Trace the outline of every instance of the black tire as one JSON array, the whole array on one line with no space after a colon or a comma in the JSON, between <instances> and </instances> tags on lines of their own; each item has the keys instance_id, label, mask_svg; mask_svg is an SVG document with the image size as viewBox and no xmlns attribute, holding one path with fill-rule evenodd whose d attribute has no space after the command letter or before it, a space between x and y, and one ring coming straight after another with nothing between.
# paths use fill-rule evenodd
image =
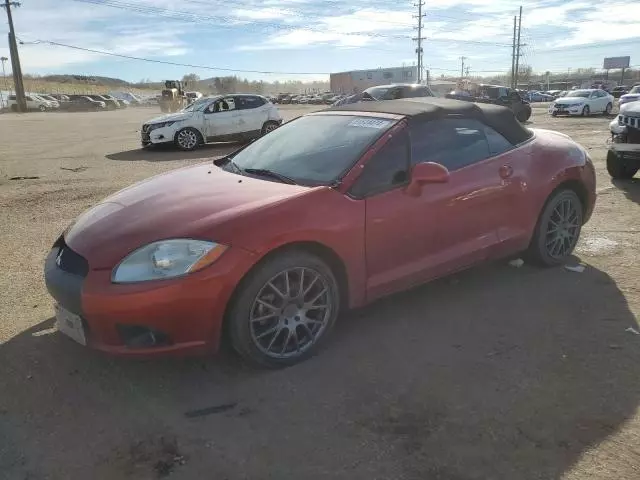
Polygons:
<instances>
[{"instance_id":1,"label":"black tire","mask_svg":"<svg viewBox=\"0 0 640 480\"><path fill-rule=\"evenodd\" d=\"M622 159L613 151L608 151L606 162L607 170L610 176L614 179L631 179L639 170L637 163L626 162Z\"/></svg>"},{"instance_id":2,"label":"black tire","mask_svg":"<svg viewBox=\"0 0 640 480\"><path fill-rule=\"evenodd\" d=\"M175 134L174 141L175 146L181 150L186 151L192 151L198 148L203 142L202 137L199 131L191 127L187 127L180 130Z\"/></svg>"},{"instance_id":3,"label":"black tire","mask_svg":"<svg viewBox=\"0 0 640 480\"><path fill-rule=\"evenodd\" d=\"M546 267L556 266L563 263L572 253L579 239L583 222L583 206L581 201L577 194L572 190L568 189L558 189L547 200L539 217L529 246L526 255L531 262ZM555 244L549 245L548 236L555 225L558 231L555 221L556 209L564 203L562 202L570 202L575 209L575 220L572 221L577 225L572 227L574 237L569 241L565 251L560 255L554 255L549 252L549 248L553 248ZM563 240L563 248L566 248Z\"/></svg>"},{"instance_id":4,"label":"black tire","mask_svg":"<svg viewBox=\"0 0 640 480\"><path fill-rule=\"evenodd\" d=\"M582 116L589 116L590 114L590 107L587 105L586 104L583 108L582 112Z\"/></svg>"},{"instance_id":5,"label":"black tire","mask_svg":"<svg viewBox=\"0 0 640 480\"><path fill-rule=\"evenodd\" d=\"M613 105L610 103L608 103L603 114L606 116L610 116L613 108Z\"/></svg>"},{"instance_id":6,"label":"black tire","mask_svg":"<svg viewBox=\"0 0 640 480\"><path fill-rule=\"evenodd\" d=\"M337 318L341 305L340 290L332 270L323 260L316 256L301 250L289 250L266 260L255 268L241 283L226 316L226 325L232 347L244 358L257 365L272 368L287 367L303 361L318 352L328 338ZM299 353L289 352L290 356L277 358L264 352L257 337L255 337L251 325L255 325L256 320L250 321L257 297L263 292L266 285L283 272L304 269L318 275L322 285L326 285L326 304L330 306L324 320L324 325L311 342ZM277 329L274 337L268 338L273 342L282 331L285 335L290 331L289 327L283 327L285 307L279 313L273 315L274 326L267 325L265 328ZM294 326L294 330L298 331L298 326ZM287 345L282 338L286 350Z\"/></svg>"},{"instance_id":7,"label":"black tire","mask_svg":"<svg viewBox=\"0 0 640 480\"><path fill-rule=\"evenodd\" d=\"M275 130L276 129L280 126L277 122L273 121L268 121L263 124L262 131L261 130L262 135L265 135L271 131Z\"/></svg>"}]
</instances>

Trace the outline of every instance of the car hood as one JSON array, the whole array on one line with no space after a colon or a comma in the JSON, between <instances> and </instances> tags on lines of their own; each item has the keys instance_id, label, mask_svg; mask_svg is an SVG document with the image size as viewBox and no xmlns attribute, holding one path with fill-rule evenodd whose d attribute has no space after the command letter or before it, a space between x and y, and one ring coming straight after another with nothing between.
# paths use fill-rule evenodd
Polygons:
<instances>
[{"instance_id":1,"label":"car hood","mask_svg":"<svg viewBox=\"0 0 640 480\"><path fill-rule=\"evenodd\" d=\"M556 105L557 104L564 105L574 105L578 104L585 103L588 99L580 97L563 97L555 100Z\"/></svg>"},{"instance_id":2,"label":"car hood","mask_svg":"<svg viewBox=\"0 0 640 480\"><path fill-rule=\"evenodd\" d=\"M640 94L625 94L620 97L620 100L635 101L640 99Z\"/></svg>"},{"instance_id":3,"label":"car hood","mask_svg":"<svg viewBox=\"0 0 640 480\"><path fill-rule=\"evenodd\" d=\"M226 221L236 220L241 216L310 192L313 188L279 183L232 174L209 163L187 167L156 176L118 192L81 215L65 234L65 242L74 250L88 259L91 269L103 269L112 268L130 252L153 241L171 238L196 238L215 241L229 245L233 244L231 229L215 229Z\"/></svg>"},{"instance_id":4,"label":"car hood","mask_svg":"<svg viewBox=\"0 0 640 480\"><path fill-rule=\"evenodd\" d=\"M177 112L153 118L145 123L150 124L160 123L170 121L181 121L189 118L194 114L191 112Z\"/></svg>"},{"instance_id":5,"label":"car hood","mask_svg":"<svg viewBox=\"0 0 640 480\"><path fill-rule=\"evenodd\" d=\"M620 114L626 115L639 116L640 116L640 101L634 101L627 103L623 104L620 108Z\"/></svg>"}]
</instances>

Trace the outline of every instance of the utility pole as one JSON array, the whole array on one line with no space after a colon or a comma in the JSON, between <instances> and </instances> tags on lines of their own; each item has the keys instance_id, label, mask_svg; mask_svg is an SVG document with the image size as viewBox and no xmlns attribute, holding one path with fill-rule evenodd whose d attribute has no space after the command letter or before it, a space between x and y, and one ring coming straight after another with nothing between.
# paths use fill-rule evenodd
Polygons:
<instances>
[{"instance_id":1,"label":"utility pole","mask_svg":"<svg viewBox=\"0 0 640 480\"><path fill-rule=\"evenodd\" d=\"M469 71L470 67L468 66L466 66L465 71L465 76L468 77L469 77Z\"/></svg>"},{"instance_id":2,"label":"utility pole","mask_svg":"<svg viewBox=\"0 0 640 480\"><path fill-rule=\"evenodd\" d=\"M461 63L461 81L464 77L464 71L465 67L464 62L467 57L462 56L460 57Z\"/></svg>"},{"instance_id":3,"label":"utility pole","mask_svg":"<svg viewBox=\"0 0 640 480\"><path fill-rule=\"evenodd\" d=\"M521 42L520 44L521 34L522 8L520 5L518 22L517 41L517 48L515 70L514 76L515 84L514 88L518 88L519 63Z\"/></svg>"},{"instance_id":4,"label":"utility pole","mask_svg":"<svg viewBox=\"0 0 640 480\"><path fill-rule=\"evenodd\" d=\"M14 88L16 92L16 97L17 111L22 112L27 112L26 102L21 69L16 39L11 10L11 7L19 7L21 3L13 1L5 0L3 7L6 9L9 28L9 33L8 35L13 77L14 79Z\"/></svg>"},{"instance_id":5,"label":"utility pole","mask_svg":"<svg viewBox=\"0 0 640 480\"><path fill-rule=\"evenodd\" d=\"M515 82L515 67L516 45L516 34L517 16L514 16L513 23L513 37L512 52L511 75L510 85L512 89L516 89Z\"/></svg>"},{"instance_id":6,"label":"utility pole","mask_svg":"<svg viewBox=\"0 0 640 480\"><path fill-rule=\"evenodd\" d=\"M414 5L418 7L418 15L413 17L418 19L418 24L417 28L418 34L416 38L412 39L417 42L417 47L415 51L417 55L417 83L421 83L422 78L423 62L423 52L422 41L425 39L422 37L423 23L423 19L426 15L422 13L422 8L425 4L423 0L418 0L418 4Z\"/></svg>"}]
</instances>

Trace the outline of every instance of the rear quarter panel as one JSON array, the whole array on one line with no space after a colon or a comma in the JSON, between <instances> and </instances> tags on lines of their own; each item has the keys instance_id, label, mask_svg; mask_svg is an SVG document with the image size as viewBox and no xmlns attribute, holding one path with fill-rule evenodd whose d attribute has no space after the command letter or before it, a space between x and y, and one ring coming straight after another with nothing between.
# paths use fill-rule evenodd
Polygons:
<instances>
[{"instance_id":1,"label":"rear quarter panel","mask_svg":"<svg viewBox=\"0 0 640 480\"><path fill-rule=\"evenodd\" d=\"M585 222L590 215L595 201L595 175L592 164L585 149L564 134L547 130L536 129L531 143L531 160L526 179L530 193L529 212L536 221L546 201L554 190L567 182L578 182L584 189L586 195ZM529 229L532 234L535 227L535 221Z\"/></svg>"}]
</instances>

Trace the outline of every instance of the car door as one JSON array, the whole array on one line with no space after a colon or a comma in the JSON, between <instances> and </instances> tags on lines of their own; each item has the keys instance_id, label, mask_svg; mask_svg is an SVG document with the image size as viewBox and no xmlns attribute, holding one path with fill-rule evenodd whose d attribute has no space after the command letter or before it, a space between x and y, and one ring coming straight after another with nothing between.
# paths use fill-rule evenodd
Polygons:
<instances>
[{"instance_id":1,"label":"car door","mask_svg":"<svg viewBox=\"0 0 640 480\"><path fill-rule=\"evenodd\" d=\"M420 279L420 263L424 250L430 250L429 238L424 238L422 222L436 222L432 209L426 208L426 199L408 196L404 188L408 185L410 165L410 146L407 128L394 134L394 135L365 165L362 173L347 194L356 200L366 202L365 215L366 224L364 238L367 278L367 296L368 300L405 288Z\"/></svg>"},{"instance_id":2,"label":"car door","mask_svg":"<svg viewBox=\"0 0 640 480\"><path fill-rule=\"evenodd\" d=\"M513 168L505 164L505 159L491 151L487 137L487 126L478 120L458 116L414 124L411 129L412 163L433 162L445 166L450 172L449 183L428 185L421 194L434 210L435 224L424 224L423 236L428 236L436 224L436 238L431 240L432 249L425 252L421 262L428 278L440 276L492 257L499 248L500 240L498 233L504 226L510 208L505 198L512 184L504 180L514 174Z\"/></svg>"},{"instance_id":3,"label":"car door","mask_svg":"<svg viewBox=\"0 0 640 480\"><path fill-rule=\"evenodd\" d=\"M589 104L591 113L596 113L600 112L604 110L604 105L602 105L602 99L599 94L600 92L597 90L592 91L589 97Z\"/></svg>"},{"instance_id":4,"label":"car door","mask_svg":"<svg viewBox=\"0 0 640 480\"><path fill-rule=\"evenodd\" d=\"M238 121L241 132L245 133L258 134L261 132L263 124L267 121L268 113L267 108L267 102L259 96L248 95L236 96L236 106L239 114Z\"/></svg>"},{"instance_id":5,"label":"car door","mask_svg":"<svg viewBox=\"0 0 640 480\"><path fill-rule=\"evenodd\" d=\"M234 96L228 96L213 102L206 107L203 112L204 132L208 142L227 136L237 134L239 129L238 120L239 115L236 109L235 100Z\"/></svg>"}]
</instances>

